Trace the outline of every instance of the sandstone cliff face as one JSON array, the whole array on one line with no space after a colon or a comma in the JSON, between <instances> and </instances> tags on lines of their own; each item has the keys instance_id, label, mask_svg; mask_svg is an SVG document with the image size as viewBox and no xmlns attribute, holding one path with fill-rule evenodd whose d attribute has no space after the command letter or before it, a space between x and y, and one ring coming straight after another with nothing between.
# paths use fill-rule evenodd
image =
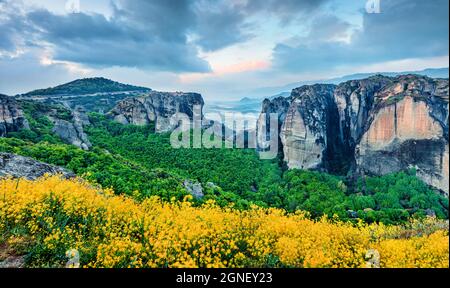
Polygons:
<instances>
[{"instance_id":1,"label":"sandstone cliff face","mask_svg":"<svg viewBox=\"0 0 450 288\"><path fill-rule=\"evenodd\" d=\"M367 79L349 81L341 84L337 87L334 93L334 98L339 114L339 136L344 143L352 149L354 149L357 143L361 138L368 120L370 112L373 106L375 93L382 87L392 82L392 78L381 76L375 76Z\"/></svg>"},{"instance_id":2,"label":"sandstone cliff face","mask_svg":"<svg viewBox=\"0 0 450 288\"><path fill-rule=\"evenodd\" d=\"M9 132L15 132L23 128L29 129L29 123L24 116L23 112L18 104L14 98L4 95L0 94L0 137L4 137Z\"/></svg>"},{"instance_id":3,"label":"sandstone cliff face","mask_svg":"<svg viewBox=\"0 0 450 288\"><path fill-rule=\"evenodd\" d=\"M287 112L281 128L280 135L281 142L283 146L283 153L289 168L312 169L318 169L325 168L325 159L328 153L327 149L332 146L328 141L328 136L327 129L332 123L333 110L332 99L334 89L334 85L314 85L312 86L305 86L293 90L291 96L292 102Z\"/></svg>"},{"instance_id":4,"label":"sandstone cliff face","mask_svg":"<svg viewBox=\"0 0 450 288\"><path fill-rule=\"evenodd\" d=\"M435 79L414 75L406 75L397 77L376 76L361 80L349 81L336 86L332 85L322 85L304 86L293 90L290 97L271 101L265 100L262 113L270 110L285 116L279 117L282 122L280 137L285 161L289 168L318 169L334 172L346 173L350 171L378 175L415 168L419 177L427 183L443 191L448 195L449 168L448 160L449 140L448 127L449 102L448 79Z\"/></svg>"},{"instance_id":5,"label":"sandstone cliff face","mask_svg":"<svg viewBox=\"0 0 450 288\"><path fill-rule=\"evenodd\" d=\"M415 168L419 177L427 183L443 191L448 195L449 187L448 142L448 80L434 80L423 77L407 76L402 76L380 90L375 96L375 106L370 112L369 120L366 124L366 130L356 148L355 157L358 167L362 171L378 175L399 171L410 168Z\"/></svg>"},{"instance_id":6,"label":"sandstone cliff face","mask_svg":"<svg viewBox=\"0 0 450 288\"><path fill-rule=\"evenodd\" d=\"M65 177L69 178L71 177L75 177L75 174L63 168L51 165L34 160L30 158L8 153L0 153L0 177L4 177L7 176L17 178L25 178L31 180L33 180L43 176L46 174L54 175L55 174L60 174Z\"/></svg>"},{"instance_id":7,"label":"sandstone cliff face","mask_svg":"<svg viewBox=\"0 0 450 288\"><path fill-rule=\"evenodd\" d=\"M115 119L114 120L124 124L146 125L151 123L155 123L155 131L158 133L168 132L174 129L178 123L174 123L171 119L172 116L177 113L183 113L187 115L191 118L193 117L193 106L196 105L203 107L204 103L202 96L196 93L184 93L178 92L174 93L166 92L160 92L152 91L142 96L133 98L128 98L119 102L108 114Z\"/></svg>"}]
</instances>

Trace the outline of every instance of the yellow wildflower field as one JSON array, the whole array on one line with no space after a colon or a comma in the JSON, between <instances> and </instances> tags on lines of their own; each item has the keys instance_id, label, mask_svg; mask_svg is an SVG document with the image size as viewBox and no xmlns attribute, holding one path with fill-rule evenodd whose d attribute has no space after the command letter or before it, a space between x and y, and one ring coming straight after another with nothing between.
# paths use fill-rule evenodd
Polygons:
<instances>
[{"instance_id":1,"label":"yellow wildflower field","mask_svg":"<svg viewBox=\"0 0 450 288\"><path fill-rule=\"evenodd\" d=\"M428 219L429 223L419 223L417 227L439 227L434 229L425 229L407 232L404 227L345 223L333 219L311 220L303 213L288 214L281 210L256 207L242 211L231 208L222 208L210 202L200 207L193 207L188 196L183 202L174 201L168 204L155 197L140 201L124 196L115 196L111 190L100 189L77 179L67 180L54 176L32 181L21 179L0 179L0 223L1 241L13 246L22 241L29 259L28 265L34 267L62 267L68 261L67 254L79 253L81 267L258 267L366 267L368 250L379 252L379 267L449 267L449 249L448 226L433 225L436 220Z\"/></svg>"}]
</instances>

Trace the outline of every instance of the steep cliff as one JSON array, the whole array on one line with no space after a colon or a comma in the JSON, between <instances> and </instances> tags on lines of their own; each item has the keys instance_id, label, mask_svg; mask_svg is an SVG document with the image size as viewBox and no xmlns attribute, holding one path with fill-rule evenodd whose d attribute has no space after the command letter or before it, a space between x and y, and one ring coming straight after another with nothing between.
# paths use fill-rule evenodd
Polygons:
<instances>
[{"instance_id":1,"label":"steep cliff","mask_svg":"<svg viewBox=\"0 0 450 288\"><path fill-rule=\"evenodd\" d=\"M369 118L366 123L364 133L356 148L355 157L359 170L377 175L389 173L411 168L417 169L418 176L427 183L448 193L449 189L449 175L448 103L448 80L435 80L428 78L409 75L398 77L375 94L375 106L370 112Z\"/></svg>"},{"instance_id":2,"label":"steep cliff","mask_svg":"<svg viewBox=\"0 0 450 288\"><path fill-rule=\"evenodd\" d=\"M177 124L172 121L171 118L175 113L183 113L192 118L194 114L194 105L198 105L202 108L204 104L202 96L196 93L166 92L159 92L153 91L139 97L128 98L120 102L107 114L114 118L114 120L124 124L146 125L151 123L155 123L155 131L159 133L168 132L174 129Z\"/></svg>"},{"instance_id":3,"label":"steep cliff","mask_svg":"<svg viewBox=\"0 0 450 288\"><path fill-rule=\"evenodd\" d=\"M281 124L280 140L285 162L289 168L318 169L336 173L356 172L380 175L412 168L417 169L417 175L424 181L448 194L449 187L448 156L449 136L448 79L432 79L424 76L410 75L387 77L378 75L366 79L349 81L337 85L321 85L303 86L293 90L290 97L264 101L262 112L279 113ZM263 113L259 120L264 121Z\"/></svg>"},{"instance_id":4,"label":"steep cliff","mask_svg":"<svg viewBox=\"0 0 450 288\"><path fill-rule=\"evenodd\" d=\"M280 135L281 142L283 146L283 153L289 168L312 169L328 169L330 165L329 156L333 154L333 151L342 147L341 143L331 138L335 135L327 132L336 124L337 110L333 100L334 85L323 85L318 84L311 86L305 86L293 90L291 94L291 104L287 112L281 128Z\"/></svg>"},{"instance_id":5,"label":"steep cliff","mask_svg":"<svg viewBox=\"0 0 450 288\"><path fill-rule=\"evenodd\" d=\"M384 76L374 76L366 79L358 80L353 80L339 84L334 93L334 100L337 106L339 113L339 136L344 143L352 150L356 147L356 145L361 138L368 120L370 112L373 106L375 93L381 88L392 82L394 79Z\"/></svg>"},{"instance_id":6,"label":"steep cliff","mask_svg":"<svg viewBox=\"0 0 450 288\"><path fill-rule=\"evenodd\" d=\"M278 97L272 100L266 99L264 100L262 106L262 111L257 121L256 129L257 145L258 150L263 151L267 149L269 145L267 141L271 140L270 129L270 114L277 114L278 127L277 128L278 134L281 129L281 127L284 122L287 113L290 106L291 98L289 97ZM278 147L282 147L281 140L279 136L277 140Z\"/></svg>"},{"instance_id":7,"label":"steep cliff","mask_svg":"<svg viewBox=\"0 0 450 288\"><path fill-rule=\"evenodd\" d=\"M349 152L338 132L339 130L339 113L338 108L333 97L336 86L331 84L318 84L314 85L307 85L293 90L289 97L280 97L276 98L271 101L267 99L263 102L262 113L258 121L258 127L265 123L268 128L268 123L269 113L278 113L278 118L280 131L279 136L281 151L288 168L311 169L315 169L333 172L342 172L343 167L348 167L348 157L346 156ZM261 133L258 133L258 144L262 141Z\"/></svg>"},{"instance_id":8,"label":"steep cliff","mask_svg":"<svg viewBox=\"0 0 450 288\"><path fill-rule=\"evenodd\" d=\"M12 97L0 94L0 137L4 137L9 132L15 132L23 128L28 128L29 126L28 122L24 116L23 112L16 100Z\"/></svg>"}]
</instances>

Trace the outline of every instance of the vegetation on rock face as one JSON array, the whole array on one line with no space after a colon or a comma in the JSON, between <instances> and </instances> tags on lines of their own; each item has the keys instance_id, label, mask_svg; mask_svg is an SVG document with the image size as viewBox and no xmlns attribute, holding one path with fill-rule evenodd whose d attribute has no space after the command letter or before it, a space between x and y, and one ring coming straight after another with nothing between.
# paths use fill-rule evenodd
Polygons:
<instances>
[{"instance_id":1,"label":"vegetation on rock face","mask_svg":"<svg viewBox=\"0 0 450 288\"><path fill-rule=\"evenodd\" d=\"M72 114L70 110L59 104L47 104L29 101L21 101L20 104L31 129L23 129L17 132L8 133L7 137L21 139L37 143L43 141L51 143L62 143L61 139L52 133L53 124L49 117L49 116L55 118L68 121L72 121Z\"/></svg>"},{"instance_id":2,"label":"vegetation on rock face","mask_svg":"<svg viewBox=\"0 0 450 288\"><path fill-rule=\"evenodd\" d=\"M26 96L42 96L65 95L77 95L99 93L123 92L128 91L150 91L151 89L143 87L139 87L126 84L124 84L107 79L99 77L100 78L89 78L76 80L65 84L50 88L36 90L23 95Z\"/></svg>"},{"instance_id":3,"label":"vegetation on rock face","mask_svg":"<svg viewBox=\"0 0 450 288\"><path fill-rule=\"evenodd\" d=\"M112 190L99 190L79 180L61 180L58 176L31 181L20 179L0 179L0 188L3 195L0 199L0 243L26 254L26 265L32 267L61 267L68 261L66 251L78 251L81 267L366 267L366 256L372 248L380 253L379 266L384 267L448 267L449 259L448 225L431 218L423 222L413 222L403 227L359 223L355 225L324 218L318 221L309 220L303 213L286 214L283 210L252 207L242 211L226 207L222 209L211 200L200 207L194 207L191 202L192 197L188 196L182 201L163 202L157 197L148 198L141 202L125 196L114 196Z\"/></svg>"}]
</instances>

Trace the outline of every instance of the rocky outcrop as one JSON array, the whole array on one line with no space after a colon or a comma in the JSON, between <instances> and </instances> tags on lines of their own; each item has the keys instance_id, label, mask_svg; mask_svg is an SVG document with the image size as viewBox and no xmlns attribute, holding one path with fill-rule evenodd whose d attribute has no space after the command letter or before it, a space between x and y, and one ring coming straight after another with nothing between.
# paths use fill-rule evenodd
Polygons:
<instances>
[{"instance_id":1,"label":"rocky outcrop","mask_svg":"<svg viewBox=\"0 0 450 288\"><path fill-rule=\"evenodd\" d=\"M78 147L84 150L88 150L91 146L88 137L84 132L81 124L74 121L74 123L64 120L58 119L54 119L54 126L52 132L59 136L63 140L68 143Z\"/></svg>"},{"instance_id":2,"label":"rocky outcrop","mask_svg":"<svg viewBox=\"0 0 450 288\"><path fill-rule=\"evenodd\" d=\"M200 199L204 197L203 189L201 184L199 183L194 182L190 180L185 180L183 183L183 185L189 194L190 194L196 199Z\"/></svg>"},{"instance_id":3,"label":"rocky outcrop","mask_svg":"<svg viewBox=\"0 0 450 288\"><path fill-rule=\"evenodd\" d=\"M416 168L418 177L427 183L443 191L448 195L449 187L449 150L448 127L448 80L433 80L425 77L409 76L400 76L391 83L382 88L375 96L376 104L370 112L369 119L366 124L364 133L356 148L355 159L359 170L373 174L380 175L412 168Z\"/></svg>"},{"instance_id":4,"label":"rocky outcrop","mask_svg":"<svg viewBox=\"0 0 450 288\"><path fill-rule=\"evenodd\" d=\"M168 132L173 130L179 124L170 119L177 113L183 113L192 118L194 113L194 105L198 105L202 108L204 104L202 96L196 93L166 92L159 92L153 91L139 97L128 98L120 102L108 113L114 120L123 124L146 125L151 123L155 123L155 131L158 133Z\"/></svg>"},{"instance_id":5,"label":"rocky outcrop","mask_svg":"<svg viewBox=\"0 0 450 288\"><path fill-rule=\"evenodd\" d=\"M380 175L412 168L416 168L418 177L427 183L443 191L448 195L449 167L448 160L449 142L448 127L449 102L448 79L432 79L427 77L414 75L406 75L396 77L374 76L366 79L350 81L337 85L320 85L304 86L293 90L291 96L283 99L265 100L263 104L263 114L268 111L278 113L282 123L280 137L284 154L284 160L289 168L317 169L344 174L348 172L355 172Z\"/></svg>"},{"instance_id":6,"label":"rocky outcrop","mask_svg":"<svg viewBox=\"0 0 450 288\"><path fill-rule=\"evenodd\" d=\"M10 176L16 178L24 178L32 180L36 179L43 176L47 174L53 175L58 174L62 175L68 178L75 177L75 174L63 168L51 165L41 162L34 160L30 158L8 153L0 153L0 177Z\"/></svg>"},{"instance_id":7,"label":"rocky outcrop","mask_svg":"<svg viewBox=\"0 0 450 288\"><path fill-rule=\"evenodd\" d=\"M92 145L84 131L83 127L90 124L88 116L85 113L83 107L76 107L72 113L72 121L68 121L56 118L52 118L54 125L52 131L54 133L60 137L63 140L84 150L89 150Z\"/></svg>"},{"instance_id":8,"label":"rocky outcrop","mask_svg":"<svg viewBox=\"0 0 450 288\"><path fill-rule=\"evenodd\" d=\"M20 107L14 98L4 95L0 94L0 137L4 137L9 132L15 132L23 128L29 129L28 121L26 119Z\"/></svg>"},{"instance_id":9,"label":"rocky outcrop","mask_svg":"<svg viewBox=\"0 0 450 288\"><path fill-rule=\"evenodd\" d=\"M276 133L279 133L286 117L291 101L291 97L277 97L272 100L266 99L263 102L262 107L262 111L257 121L256 129L257 145L256 145L259 151L264 151L268 149L270 138L274 135L270 135L274 132L273 128L271 133L271 129L270 125L271 115L276 115L278 127L277 128ZM277 147L281 147L281 139L277 139Z\"/></svg>"},{"instance_id":10,"label":"rocky outcrop","mask_svg":"<svg viewBox=\"0 0 450 288\"><path fill-rule=\"evenodd\" d=\"M326 168L328 162L324 161L329 153L328 149L333 146L328 140L330 134L326 132L333 123L333 117L337 111L333 104L333 97L334 85L322 85L318 84L311 86L305 86L293 90L291 94L291 104L287 112L280 131L280 137L283 148L283 153L289 168L312 169L319 169Z\"/></svg>"},{"instance_id":11,"label":"rocky outcrop","mask_svg":"<svg viewBox=\"0 0 450 288\"><path fill-rule=\"evenodd\" d=\"M76 146L85 150L87 150L92 146L87 136L84 132L83 127L90 124L89 119L83 107L79 106L74 108L73 110L67 107L67 111L71 114L69 118L61 119L55 109L47 107L44 103L39 104L46 108L39 112L40 114L49 118L53 123L53 127L52 132L68 143ZM23 113L21 106L14 98L3 95L0 95L0 137L6 136L7 132L15 132L21 129L30 129L29 124Z\"/></svg>"},{"instance_id":12,"label":"rocky outcrop","mask_svg":"<svg viewBox=\"0 0 450 288\"><path fill-rule=\"evenodd\" d=\"M24 268L25 266L25 256L11 256L9 257L8 257L2 261L0 261L0 269L9 268Z\"/></svg>"}]
</instances>

